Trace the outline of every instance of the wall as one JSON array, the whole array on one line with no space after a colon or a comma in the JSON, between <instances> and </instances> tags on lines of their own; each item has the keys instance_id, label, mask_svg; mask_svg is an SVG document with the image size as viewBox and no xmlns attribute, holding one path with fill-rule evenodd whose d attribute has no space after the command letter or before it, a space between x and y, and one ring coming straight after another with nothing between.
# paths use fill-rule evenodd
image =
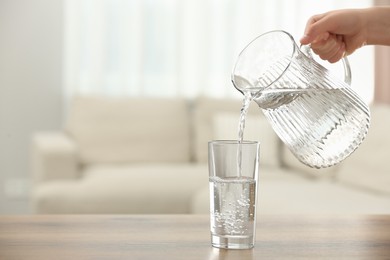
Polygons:
<instances>
[{"instance_id":1,"label":"wall","mask_svg":"<svg viewBox=\"0 0 390 260\"><path fill-rule=\"evenodd\" d=\"M63 19L63 0L0 0L0 150L0 214L9 213L27 213L27 201L29 181L29 147L32 135L35 131L57 129L61 126L62 118L62 65Z\"/></svg>"}]
</instances>

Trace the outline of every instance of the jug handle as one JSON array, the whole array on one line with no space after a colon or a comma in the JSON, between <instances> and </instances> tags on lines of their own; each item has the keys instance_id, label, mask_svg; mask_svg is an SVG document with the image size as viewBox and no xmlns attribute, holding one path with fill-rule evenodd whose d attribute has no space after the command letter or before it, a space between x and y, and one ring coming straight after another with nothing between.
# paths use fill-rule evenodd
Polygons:
<instances>
[{"instance_id":1,"label":"jug handle","mask_svg":"<svg viewBox=\"0 0 390 260\"><path fill-rule=\"evenodd\" d=\"M351 78L352 80L350 64L348 59L345 55L342 59L344 71L344 81L349 85L351 85ZM301 45L300 48L309 58L314 60L312 54L311 48L310 45Z\"/></svg>"}]
</instances>

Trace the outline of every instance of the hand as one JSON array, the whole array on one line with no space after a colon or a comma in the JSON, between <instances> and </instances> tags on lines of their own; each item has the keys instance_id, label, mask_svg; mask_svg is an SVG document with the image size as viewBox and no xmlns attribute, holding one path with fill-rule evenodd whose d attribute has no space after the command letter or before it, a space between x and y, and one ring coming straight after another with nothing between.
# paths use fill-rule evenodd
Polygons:
<instances>
[{"instance_id":1,"label":"hand","mask_svg":"<svg viewBox=\"0 0 390 260\"><path fill-rule=\"evenodd\" d=\"M318 15L314 15L308 20L305 31L305 35L300 40L301 44L311 44L314 53L318 54L322 59L327 60L332 63L336 62L346 55L352 54L355 50L365 45L367 37L367 21L364 9L346 9L344 10L337 10Z\"/></svg>"}]
</instances>

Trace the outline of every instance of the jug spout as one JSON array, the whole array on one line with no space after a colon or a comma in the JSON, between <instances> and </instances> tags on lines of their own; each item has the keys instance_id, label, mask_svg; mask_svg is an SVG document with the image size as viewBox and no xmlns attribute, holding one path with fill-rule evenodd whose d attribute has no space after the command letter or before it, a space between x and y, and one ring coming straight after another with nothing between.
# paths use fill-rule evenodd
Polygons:
<instances>
[{"instance_id":1,"label":"jug spout","mask_svg":"<svg viewBox=\"0 0 390 260\"><path fill-rule=\"evenodd\" d=\"M234 75L232 78L232 82L234 87L244 95L246 94L244 93L250 93L252 97L256 95L261 89L259 89L256 87L256 83L250 82L251 81L239 75Z\"/></svg>"},{"instance_id":2,"label":"jug spout","mask_svg":"<svg viewBox=\"0 0 390 260\"><path fill-rule=\"evenodd\" d=\"M297 53L296 50L299 49L295 43L291 35L283 31L272 31L259 36L249 43L240 54L234 67L232 74L233 85L242 93L250 91L254 95L258 92L272 85L284 72L288 68L291 61Z\"/></svg>"}]
</instances>

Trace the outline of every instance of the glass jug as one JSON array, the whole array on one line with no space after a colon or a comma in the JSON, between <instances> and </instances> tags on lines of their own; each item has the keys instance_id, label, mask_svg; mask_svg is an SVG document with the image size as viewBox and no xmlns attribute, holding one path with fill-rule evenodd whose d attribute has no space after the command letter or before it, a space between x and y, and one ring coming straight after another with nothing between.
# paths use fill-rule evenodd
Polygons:
<instances>
[{"instance_id":1,"label":"glass jug","mask_svg":"<svg viewBox=\"0 0 390 260\"><path fill-rule=\"evenodd\" d=\"M368 107L350 86L351 76L348 60L343 58L345 79L341 80L312 58L309 50L299 48L290 34L284 31L271 31L259 36L246 46L239 56L232 74L232 80L235 87L244 94L249 96L256 102L270 122L275 132L299 161L311 167L318 168L328 167L337 164L351 154L363 141L368 131L370 122L370 113Z\"/></svg>"}]
</instances>

